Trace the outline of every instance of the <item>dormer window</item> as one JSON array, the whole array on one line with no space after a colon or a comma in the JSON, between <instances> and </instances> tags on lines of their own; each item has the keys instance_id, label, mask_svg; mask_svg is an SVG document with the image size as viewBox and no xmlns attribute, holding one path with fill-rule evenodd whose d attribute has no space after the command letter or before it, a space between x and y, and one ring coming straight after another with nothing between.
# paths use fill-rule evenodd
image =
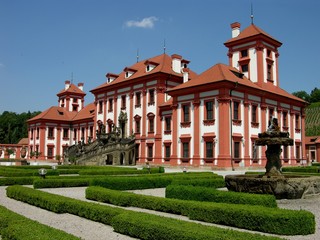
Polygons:
<instances>
[{"instance_id":1,"label":"dormer window","mask_svg":"<svg viewBox=\"0 0 320 240\"><path fill-rule=\"evenodd\" d=\"M190 61L183 59L181 61L181 67L184 68L188 68L188 63L189 65Z\"/></svg>"},{"instance_id":2,"label":"dormer window","mask_svg":"<svg viewBox=\"0 0 320 240\"><path fill-rule=\"evenodd\" d=\"M157 67L159 64L155 62L147 60L147 61L144 62L144 63L146 67L146 72L148 72L152 71L155 67Z\"/></svg>"},{"instance_id":3,"label":"dormer window","mask_svg":"<svg viewBox=\"0 0 320 240\"><path fill-rule=\"evenodd\" d=\"M107 73L109 74L106 74L108 84L109 83L110 83L116 79L119 75L111 73Z\"/></svg>"},{"instance_id":4,"label":"dormer window","mask_svg":"<svg viewBox=\"0 0 320 240\"><path fill-rule=\"evenodd\" d=\"M137 70L130 68L126 67L124 70L125 74L125 78L128 78L132 76Z\"/></svg>"}]
</instances>

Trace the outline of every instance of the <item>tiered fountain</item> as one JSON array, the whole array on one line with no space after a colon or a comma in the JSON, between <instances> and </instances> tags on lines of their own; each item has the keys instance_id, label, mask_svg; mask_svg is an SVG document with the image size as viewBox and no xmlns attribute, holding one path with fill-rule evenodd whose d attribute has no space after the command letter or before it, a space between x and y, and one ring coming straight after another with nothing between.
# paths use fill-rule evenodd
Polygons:
<instances>
[{"instance_id":1,"label":"tiered fountain","mask_svg":"<svg viewBox=\"0 0 320 240\"><path fill-rule=\"evenodd\" d=\"M227 175L225 178L227 189L231 191L266 194L273 194L278 199L293 199L304 198L310 195L320 194L320 177L310 176L284 175L280 172L282 166L280 157L281 151L281 146L293 146L293 139L289 137L289 132L281 132L279 128L277 119L274 117L269 125L268 130L258 135L258 138L255 142L255 146L267 146L266 155L267 161L265 174L259 175Z\"/></svg>"}]
</instances>

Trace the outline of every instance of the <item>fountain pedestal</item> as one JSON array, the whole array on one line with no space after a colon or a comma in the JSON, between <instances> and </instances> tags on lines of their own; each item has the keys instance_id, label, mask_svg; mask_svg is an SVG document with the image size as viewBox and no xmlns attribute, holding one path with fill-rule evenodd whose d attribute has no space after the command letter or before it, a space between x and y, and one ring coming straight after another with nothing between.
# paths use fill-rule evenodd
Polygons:
<instances>
[{"instance_id":1,"label":"fountain pedestal","mask_svg":"<svg viewBox=\"0 0 320 240\"><path fill-rule=\"evenodd\" d=\"M280 157L281 151L281 146L293 146L293 139L289 138L289 133L280 131L277 123L277 119L273 119L273 123L266 132L258 134L258 138L255 142L255 146L267 146L266 154L267 160L266 167L265 165L266 170L265 174L259 175L227 175L225 178L227 188L231 191L264 194L273 194L278 199L293 199L304 198L310 195L320 194L320 177L313 177L290 175L282 175L281 170L282 165Z\"/></svg>"}]
</instances>

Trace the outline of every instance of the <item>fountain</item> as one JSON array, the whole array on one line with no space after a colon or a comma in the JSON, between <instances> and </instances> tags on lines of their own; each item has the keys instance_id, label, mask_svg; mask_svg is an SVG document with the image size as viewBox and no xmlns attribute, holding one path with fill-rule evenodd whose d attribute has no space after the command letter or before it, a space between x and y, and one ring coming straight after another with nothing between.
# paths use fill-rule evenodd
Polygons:
<instances>
[{"instance_id":1,"label":"fountain","mask_svg":"<svg viewBox=\"0 0 320 240\"><path fill-rule=\"evenodd\" d=\"M259 175L228 175L225 177L226 187L231 191L265 194L273 194L278 199L295 199L304 198L311 195L320 194L320 177L311 176L285 175L281 174L281 168L282 166L280 157L281 151L281 146L293 146L293 139L289 137L289 132L281 132L278 125L278 120L273 117L269 124L268 130L258 135L258 138L255 142L255 146L267 146L266 154L267 162L265 166L266 170L265 174Z\"/></svg>"}]
</instances>

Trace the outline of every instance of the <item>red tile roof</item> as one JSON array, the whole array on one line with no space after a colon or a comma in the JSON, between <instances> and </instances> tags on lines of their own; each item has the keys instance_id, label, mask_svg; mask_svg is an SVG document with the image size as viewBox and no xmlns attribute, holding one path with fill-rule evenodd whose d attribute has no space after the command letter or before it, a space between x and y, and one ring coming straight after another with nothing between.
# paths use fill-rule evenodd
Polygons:
<instances>
[{"instance_id":1,"label":"red tile roof","mask_svg":"<svg viewBox=\"0 0 320 240\"><path fill-rule=\"evenodd\" d=\"M20 145L28 145L28 138L24 138L20 139L21 140L17 143Z\"/></svg>"},{"instance_id":2,"label":"red tile roof","mask_svg":"<svg viewBox=\"0 0 320 240\"><path fill-rule=\"evenodd\" d=\"M237 69L227 65L219 63L213 66L196 77L189 81L180 85L168 91L168 93L183 89L190 88L194 88L203 85L211 84L216 83L223 81L228 81L236 83L236 82L241 85L262 91L273 93L277 94L281 96L296 100L296 101L305 102L305 101L301 99L270 83L264 83L261 87L247 78L241 73ZM239 76L243 75L242 77Z\"/></svg>"},{"instance_id":3,"label":"red tile roof","mask_svg":"<svg viewBox=\"0 0 320 240\"><path fill-rule=\"evenodd\" d=\"M42 120L55 121L59 121L63 122L68 121L72 121L88 119L93 120L95 109L95 103L91 103L85 107L78 112L70 112L66 110L66 109L62 107L58 107L54 106L49 108L33 118L28 120L28 122L32 122Z\"/></svg>"},{"instance_id":4,"label":"red tile roof","mask_svg":"<svg viewBox=\"0 0 320 240\"><path fill-rule=\"evenodd\" d=\"M182 73L177 73L172 70L172 59L169 55L165 54L160 54L162 55L159 55L149 59L143 60L131 66L124 69L124 70L129 69L134 69L135 71L133 75L129 77L125 78L125 71L122 71L116 79L110 83L105 83L93 89L93 90L90 91L93 92L102 88L116 85L120 83L132 81L134 79L153 74L161 72L182 77ZM146 70L146 63L150 63L157 64L154 69L148 72ZM190 78L195 76L197 75L194 71L190 71Z\"/></svg>"},{"instance_id":5,"label":"red tile roof","mask_svg":"<svg viewBox=\"0 0 320 240\"><path fill-rule=\"evenodd\" d=\"M51 120L66 121L70 121L76 116L77 112L70 112L66 110L66 109L62 107L53 106L48 109L44 111L38 115L33 118L28 120L27 122L31 122L41 120Z\"/></svg>"},{"instance_id":6,"label":"red tile roof","mask_svg":"<svg viewBox=\"0 0 320 240\"><path fill-rule=\"evenodd\" d=\"M310 145L315 144L319 144L320 142L320 136L306 136L305 140L306 138L306 144L312 144Z\"/></svg>"},{"instance_id":7,"label":"red tile roof","mask_svg":"<svg viewBox=\"0 0 320 240\"><path fill-rule=\"evenodd\" d=\"M69 93L81 95L85 96L87 94L80 89L80 88L75 85L71 83L72 84L70 84L68 89L64 89L60 91L57 95L58 96L65 95L63 94Z\"/></svg>"},{"instance_id":8,"label":"red tile roof","mask_svg":"<svg viewBox=\"0 0 320 240\"><path fill-rule=\"evenodd\" d=\"M201 85L210 84L218 82L227 80L236 83L244 85L261 90L259 87L244 76L242 78L237 76L237 75L242 74L235 68L231 67L224 64L219 63L211 67L210 68L191 80L176 87L171 90L168 90L169 95L171 91L174 91L187 88L192 88L197 87Z\"/></svg>"},{"instance_id":9,"label":"red tile roof","mask_svg":"<svg viewBox=\"0 0 320 240\"><path fill-rule=\"evenodd\" d=\"M93 119L95 115L95 104L93 103L91 103L85 107L79 112L78 113L73 119L74 121L79 120L89 119L93 120Z\"/></svg>"},{"instance_id":10,"label":"red tile roof","mask_svg":"<svg viewBox=\"0 0 320 240\"><path fill-rule=\"evenodd\" d=\"M258 35L266 37L273 40L274 41L278 44L278 47L282 45L282 43L277 40L273 37L264 31L260 28L253 24L251 24L246 28L240 32L240 33L237 37L229 39L226 43L225 41L225 45L229 45L229 44L239 40L246 39L251 37L258 36Z\"/></svg>"}]
</instances>

